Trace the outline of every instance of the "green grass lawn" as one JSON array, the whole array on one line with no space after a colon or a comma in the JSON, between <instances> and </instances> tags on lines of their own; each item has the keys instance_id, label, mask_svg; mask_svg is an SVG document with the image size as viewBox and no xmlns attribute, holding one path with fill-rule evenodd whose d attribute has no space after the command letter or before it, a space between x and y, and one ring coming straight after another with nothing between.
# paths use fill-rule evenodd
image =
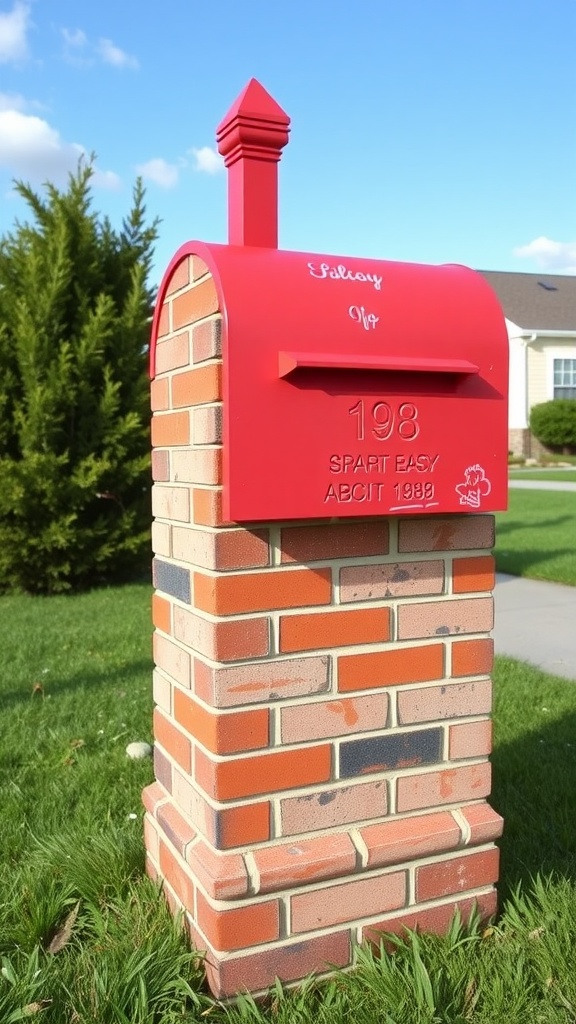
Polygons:
<instances>
[{"instance_id":1,"label":"green grass lawn","mask_svg":"<svg viewBox=\"0 0 576 1024\"><path fill-rule=\"evenodd\" d=\"M576 585L576 493L572 492L509 489L509 510L496 516L496 563L498 571L534 578Z\"/></svg>"},{"instance_id":2,"label":"green grass lawn","mask_svg":"<svg viewBox=\"0 0 576 1024\"><path fill-rule=\"evenodd\" d=\"M152 777L151 763L127 760L124 747L133 739L151 740L150 587L129 586L72 597L0 599L0 648L4 657L0 685L0 750L2 806L0 837L0 1023L9 1024L30 1020L50 1024L184 1024L209 1020L220 1024L310 1022L317 1024L490 1024L573 1023L576 1019L576 885L576 686L504 658L497 663L493 804L507 819L502 846L502 915L491 929L466 933L456 927L446 939L408 937L393 957L360 952L358 970L321 985L311 983L291 994L276 991L259 1007L247 998L228 1008L215 1004L205 989L197 959L170 918L154 886L144 877L140 790Z\"/></svg>"},{"instance_id":3,"label":"green grass lawn","mask_svg":"<svg viewBox=\"0 0 576 1024\"><path fill-rule=\"evenodd\" d=\"M510 469L510 479L549 481L557 481L573 483L576 482L576 471L572 470L552 469L531 470L515 469Z\"/></svg>"}]
</instances>

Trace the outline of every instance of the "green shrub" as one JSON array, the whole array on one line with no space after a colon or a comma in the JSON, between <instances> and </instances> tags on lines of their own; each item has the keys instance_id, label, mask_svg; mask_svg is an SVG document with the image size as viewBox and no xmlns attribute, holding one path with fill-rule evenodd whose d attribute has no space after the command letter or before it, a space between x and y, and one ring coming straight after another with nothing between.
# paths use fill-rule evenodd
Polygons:
<instances>
[{"instance_id":1,"label":"green shrub","mask_svg":"<svg viewBox=\"0 0 576 1024\"><path fill-rule=\"evenodd\" d=\"M530 428L537 439L543 444L552 449L559 449L568 454L572 451L576 451L576 399L556 399L532 407L530 415Z\"/></svg>"},{"instance_id":2,"label":"green shrub","mask_svg":"<svg viewBox=\"0 0 576 1024\"><path fill-rule=\"evenodd\" d=\"M30 221L18 224L0 243L0 571L0 590L19 589L42 594L75 589L120 578L140 565L149 544L149 414L146 356L153 296L147 284L157 223L146 227L143 186L139 180L134 188L132 209L118 233L107 219L91 212L91 165L82 162L63 192L48 184L43 198L23 183L16 183L16 190L27 203Z\"/></svg>"}]
</instances>

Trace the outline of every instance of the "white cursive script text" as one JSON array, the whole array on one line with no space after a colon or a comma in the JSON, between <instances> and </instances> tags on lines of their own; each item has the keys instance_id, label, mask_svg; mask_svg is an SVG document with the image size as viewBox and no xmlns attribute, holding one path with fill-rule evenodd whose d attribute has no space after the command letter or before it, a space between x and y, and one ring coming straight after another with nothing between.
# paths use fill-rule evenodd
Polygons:
<instances>
[{"instance_id":1,"label":"white cursive script text","mask_svg":"<svg viewBox=\"0 0 576 1024\"><path fill-rule=\"evenodd\" d=\"M332 268L329 264L323 262L318 266L310 262L307 265L311 276L319 279L323 279L327 277L338 280L346 280L371 283L376 290L380 290L382 283L382 277L374 274L366 273L359 271L355 272L348 269L342 264Z\"/></svg>"}]
</instances>

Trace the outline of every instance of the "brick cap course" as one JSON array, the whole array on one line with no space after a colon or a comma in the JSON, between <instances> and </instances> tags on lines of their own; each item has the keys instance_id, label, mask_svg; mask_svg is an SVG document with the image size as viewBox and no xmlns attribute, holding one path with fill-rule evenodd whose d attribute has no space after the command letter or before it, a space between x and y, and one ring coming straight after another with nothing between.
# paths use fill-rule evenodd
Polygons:
<instances>
[{"instance_id":1,"label":"brick cap course","mask_svg":"<svg viewBox=\"0 0 576 1024\"><path fill-rule=\"evenodd\" d=\"M369 877L376 869L388 866L405 866L432 857L454 853L490 843L502 834L502 818L484 801L449 810L435 810L401 817L394 815L379 822L322 834L295 836L228 851L217 850L192 831L175 830L172 822L182 818L163 788L156 782L144 790L143 802L161 837L180 853L209 899L221 903L232 900L237 907L243 898L315 886L318 882L330 879Z\"/></svg>"}]
</instances>

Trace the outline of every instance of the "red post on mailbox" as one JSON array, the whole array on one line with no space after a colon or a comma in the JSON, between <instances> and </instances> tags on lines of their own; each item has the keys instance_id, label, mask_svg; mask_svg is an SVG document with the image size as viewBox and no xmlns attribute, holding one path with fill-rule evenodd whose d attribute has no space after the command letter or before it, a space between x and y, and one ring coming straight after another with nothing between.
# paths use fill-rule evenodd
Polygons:
<instances>
[{"instance_id":1,"label":"red post on mailbox","mask_svg":"<svg viewBox=\"0 0 576 1024\"><path fill-rule=\"evenodd\" d=\"M242 987L260 992L278 977L287 983L354 962L355 943L407 927L443 932L457 908L465 917L476 904L485 918L494 913L500 819L486 802L490 787L493 547L493 511L507 506L507 334L500 306L482 277L461 266L437 267L277 249L277 165L288 138L289 118L258 82L252 80L221 123L216 136L229 173L229 245L188 242L177 251L161 284L152 333L155 762L156 782L144 792L148 871L161 880L172 907L183 909L191 938L206 954L207 977L216 996L231 996Z\"/></svg>"}]
</instances>

